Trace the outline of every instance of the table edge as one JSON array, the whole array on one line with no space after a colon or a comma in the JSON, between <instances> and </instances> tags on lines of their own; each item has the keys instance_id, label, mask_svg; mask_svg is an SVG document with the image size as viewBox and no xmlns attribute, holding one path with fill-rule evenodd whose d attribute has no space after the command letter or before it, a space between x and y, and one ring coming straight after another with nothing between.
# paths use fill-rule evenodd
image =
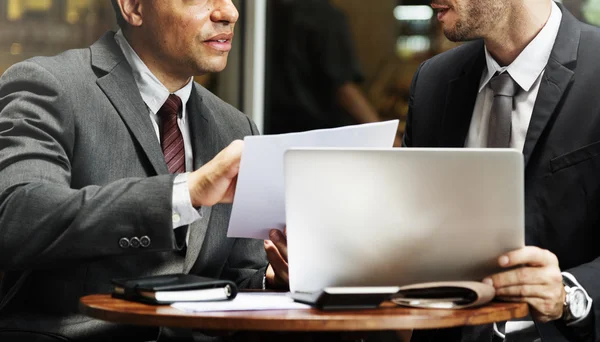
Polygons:
<instances>
[{"instance_id":1,"label":"table edge","mask_svg":"<svg viewBox=\"0 0 600 342\"><path fill-rule=\"evenodd\" d=\"M262 331L266 332L317 331L371 331L449 328L463 326L473 326L487 324L493 322L482 317L467 317L445 318L445 323L441 325L426 315L413 315L403 323L399 323L399 316L388 315L375 325L369 324L368 320L358 321L354 319L351 323L347 319L327 320L312 319L314 320L285 319L274 321L270 319L264 319L256 318L250 319L237 316L225 317L205 317L202 313L196 314L180 311L181 314L143 314L113 310L109 311L90 304L90 300L109 297L111 295L90 295L81 298L79 302L79 309L82 314L98 319L110 322L142 326L165 326L175 328L182 328L219 331ZM528 305L524 303L504 303L513 307L501 313L495 313L499 318L492 321L502 321L514 318L522 318L529 314ZM116 301L121 301L141 307L150 307L172 309L174 313L179 311L169 306L156 306L147 304L126 302L120 299L112 298ZM427 312L426 309L411 309L415 312ZM276 310L285 316L286 310ZM320 313L324 313L315 309L308 309ZM278 313L274 311L270 313Z\"/></svg>"}]
</instances>

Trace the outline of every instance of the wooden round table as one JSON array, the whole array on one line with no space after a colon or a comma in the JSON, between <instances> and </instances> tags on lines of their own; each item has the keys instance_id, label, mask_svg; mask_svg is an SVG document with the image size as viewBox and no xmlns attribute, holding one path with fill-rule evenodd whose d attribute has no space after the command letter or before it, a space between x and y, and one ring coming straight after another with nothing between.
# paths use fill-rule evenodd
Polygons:
<instances>
[{"instance_id":1,"label":"wooden round table","mask_svg":"<svg viewBox=\"0 0 600 342\"><path fill-rule=\"evenodd\" d=\"M322 311L314 309L258 311L218 312L188 313L168 306L154 306L112 298L110 295L90 295L80 299L80 311L84 314L98 319L126 324L227 331L264 331L293 332L364 331L403 330L445 328L469 325L479 325L525 317L528 313L528 306L524 303L509 303L493 302L480 308L456 310L426 309L413 309L398 307L391 303L384 303L379 309L343 311Z\"/></svg>"}]
</instances>

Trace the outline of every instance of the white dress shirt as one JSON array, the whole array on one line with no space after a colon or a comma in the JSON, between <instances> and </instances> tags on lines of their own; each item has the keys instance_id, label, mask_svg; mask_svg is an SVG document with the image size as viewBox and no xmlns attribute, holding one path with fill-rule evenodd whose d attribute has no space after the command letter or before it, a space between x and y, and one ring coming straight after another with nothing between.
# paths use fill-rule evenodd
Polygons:
<instances>
[{"instance_id":1,"label":"white dress shirt","mask_svg":"<svg viewBox=\"0 0 600 342\"><path fill-rule=\"evenodd\" d=\"M487 69L483 72L471 122L465 144L469 148L480 148L487 147L488 126L494 95L489 83L494 75L506 72L510 75L520 88L514 98L512 117L512 131L510 143L510 147L522 151L545 69L550 57L560 26L562 18L562 13L559 7L552 0L552 8L550 16L543 28L511 64L505 67L501 67L485 47L485 53ZM532 322L506 322L506 334L513 333L517 334L524 333L528 330L535 329ZM589 314L591 310L591 299L586 293L589 301L585 317L569 324L576 324L584 320ZM574 279L571 274L564 272L565 276Z\"/></svg>"},{"instance_id":2,"label":"white dress shirt","mask_svg":"<svg viewBox=\"0 0 600 342\"><path fill-rule=\"evenodd\" d=\"M500 66L485 48L485 53L487 68L483 73L466 142L466 147L486 147L490 114L494 98L494 93L488 83L496 73L508 72L520 88L514 98L514 104L512 114L512 130L510 147L522 151L543 75L559 30L562 17L562 13L553 1L551 14L545 26L513 62L504 68Z\"/></svg>"},{"instance_id":3,"label":"white dress shirt","mask_svg":"<svg viewBox=\"0 0 600 342\"><path fill-rule=\"evenodd\" d=\"M122 51L133 72L133 75L141 96L149 110L149 118L153 124L159 145L160 143L159 117L157 113L170 95L169 91L148 68L133 49L124 36L120 29L115 35L115 39ZM190 224L201 218L199 211L192 206L187 179L188 181L188 172L175 176L172 198L172 220L174 229L186 225ZM180 117L178 117L178 125L183 137L185 153L185 167L187 172L193 171L193 156L186 105L191 95L193 84L193 77L189 81L183 88L173 93L182 99L182 112Z\"/></svg>"}]
</instances>

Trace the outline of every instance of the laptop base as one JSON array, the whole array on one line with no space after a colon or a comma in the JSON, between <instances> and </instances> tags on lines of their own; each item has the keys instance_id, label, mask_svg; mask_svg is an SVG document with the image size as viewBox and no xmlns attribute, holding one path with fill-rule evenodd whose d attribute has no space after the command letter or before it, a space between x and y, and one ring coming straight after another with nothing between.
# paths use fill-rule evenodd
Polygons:
<instances>
[{"instance_id":1,"label":"laptop base","mask_svg":"<svg viewBox=\"0 0 600 342\"><path fill-rule=\"evenodd\" d=\"M398 292L399 287L329 287L320 291L310 292L295 292L291 293L291 297L298 302L310 305L321 310L339 310L372 309L376 308L383 302L390 299L392 295Z\"/></svg>"}]
</instances>

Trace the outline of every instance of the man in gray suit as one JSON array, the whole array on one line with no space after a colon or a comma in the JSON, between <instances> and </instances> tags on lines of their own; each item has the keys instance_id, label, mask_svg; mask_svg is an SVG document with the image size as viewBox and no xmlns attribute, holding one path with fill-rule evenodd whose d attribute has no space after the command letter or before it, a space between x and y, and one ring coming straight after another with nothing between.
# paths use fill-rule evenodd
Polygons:
<instances>
[{"instance_id":1,"label":"man in gray suit","mask_svg":"<svg viewBox=\"0 0 600 342\"><path fill-rule=\"evenodd\" d=\"M228 238L226 232L243 143L237 139L258 133L254 124L245 116L193 81L192 76L221 71L225 67L238 12L230 0L180 1L114 0L121 30L107 33L89 48L69 51L54 57L33 59L14 65L0 78L0 270L7 272L0 286L0 340L26 340L45 341L126 339L130 341L155 340L159 329L126 326L98 321L78 314L78 299L86 294L111 292L110 280L116 278L187 272L210 277L231 279L244 289L286 285L287 269L284 236L276 243ZM264 250L268 250L269 268Z\"/></svg>"}]
</instances>

